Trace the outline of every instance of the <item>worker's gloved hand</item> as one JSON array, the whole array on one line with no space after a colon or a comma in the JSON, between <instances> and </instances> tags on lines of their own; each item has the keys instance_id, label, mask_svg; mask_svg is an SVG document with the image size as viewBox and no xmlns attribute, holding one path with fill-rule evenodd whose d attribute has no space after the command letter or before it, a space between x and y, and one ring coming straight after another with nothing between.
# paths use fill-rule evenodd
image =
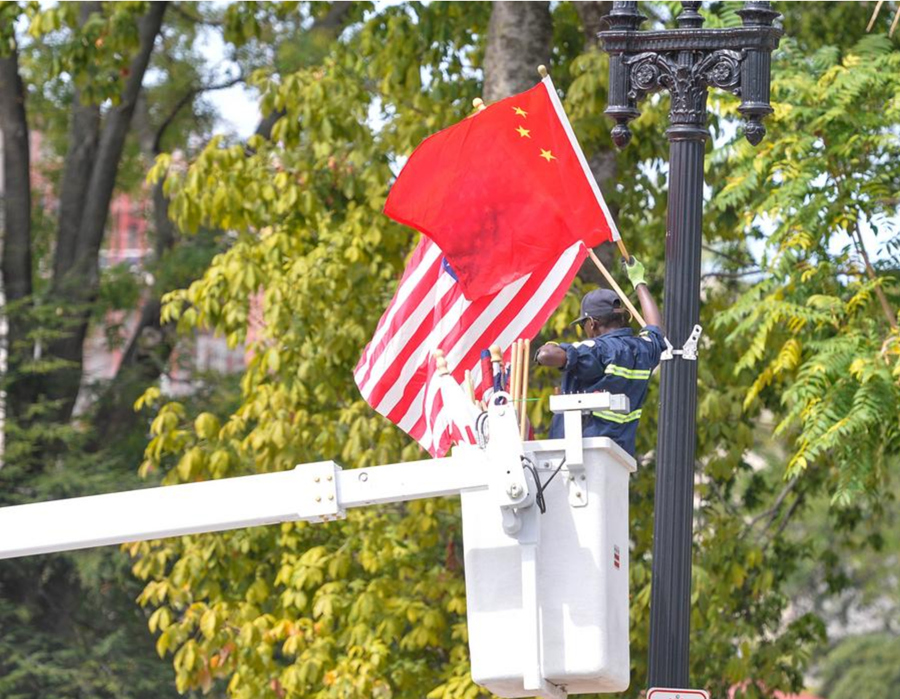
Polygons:
<instances>
[{"instance_id":1,"label":"worker's gloved hand","mask_svg":"<svg viewBox=\"0 0 900 699\"><path fill-rule=\"evenodd\" d=\"M623 264L628 277L635 289L641 284L646 284L644 265L631 255L630 262L623 260Z\"/></svg>"}]
</instances>

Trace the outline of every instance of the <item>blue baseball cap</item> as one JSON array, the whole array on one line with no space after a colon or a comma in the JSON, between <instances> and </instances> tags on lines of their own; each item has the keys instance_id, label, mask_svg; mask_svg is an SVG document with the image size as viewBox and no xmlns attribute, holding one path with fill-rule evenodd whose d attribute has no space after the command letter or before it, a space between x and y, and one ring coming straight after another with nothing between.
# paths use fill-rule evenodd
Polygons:
<instances>
[{"instance_id":1,"label":"blue baseball cap","mask_svg":"<svg viewBox=\"0 0 900 699\"><path fill-rule=\"evenodd\" d=\"M604 289L600 288L589 292L582 298L581 305L581 315L569 325L575 325L580 323L589 318L603 318L619 311L622 309L622 303L617 293L609 289Z\"/></svg>"}]
</instances>

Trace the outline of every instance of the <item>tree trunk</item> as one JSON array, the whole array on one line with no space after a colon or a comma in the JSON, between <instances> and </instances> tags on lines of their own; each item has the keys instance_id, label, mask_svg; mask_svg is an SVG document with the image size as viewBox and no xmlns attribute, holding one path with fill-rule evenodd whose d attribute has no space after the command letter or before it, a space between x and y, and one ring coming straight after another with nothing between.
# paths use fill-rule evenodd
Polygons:
<instances>
[{"instance_id":1,"label":"tree trunk","mask_svg":"<svg viewBox=\"0 0 900 699\"><path fill-rule=\"evenodd\" d=\"M493 3L488 32L484 66L484 83L483 98L488 104L532 87L539 80L537 65L550 65L553 26L548 2L516 2L500 1Z\"/></svg>"},{"instance_id":2,"label":"tree trunk","mask_svg":"<svg viewBox=\"0 0 900 699\"><path fill-rule=\"evenodd\" d=\"M18 69L18 54L14 49L10 56L0 59L0 132L2 136L4 197L2 256L0 266L6 305L17 302L26 303L32 292L30 161L29 138L25 105L25 91ZM15 310L6 313L8 325L6 341L9 353L9 371L14 380L7 388L10 415L19 415L29 392L27 383L17 370L22 360L30 355L28 315L20 305Z\"/></svg>"},{"instance_id":3,"label":"tree trunk","mask_svg":"<svg viewBox=\"0 0 900 699\"><path fill-rule=\"evenodd\" d=\"M597 34L604 28L604 17L609 14L612 8L612 2L583 1L574 3L574 6L581 21L587 47L599 47Z\"/></svg>"},{"instance_id":4,"label":"tree trunk","mask_svg":"<svg viewBox=\"0 0 900 699\"><path fill-rule=\"evenodd\" d=\"M139 321L123 355L115 377L98 402L94 419L96 435L89 447L95 448L103 444L112 436L129 430L140 417L133 410L134 401L164 372L177 341L174 323L162 324L160 320L161 303L158 289L153 289L141 308ZM156 238L155 256L158 261L176 245L177 231L168 214L169 203L160 180L153 188L153 221ZM160 144L171 119L165 121L156 130L151 122L146 102L140 97L133 122L143 154L152 162L160 152ZM348 2L334 2L326 14L314 21L308 32L336 39L352 18L353 3ZM276 111L261 120L255 133L269 139L273 125L284 113ZM209 89L218 89L218 86L195 90L194 97Z\"/></svg>"},{"instance_id":5,"label":"tree trunk","mask_svg":"<svg viewBox=\"0 0 900 699\"><path fill-rule=\"evenodd\" d=\"M139 418L132 405L148 385L156 381L165 370L176 343L176 331L173 323L162 324L160 319L161 303L158 289L152 288L141 308L139 321L129 341L113 380L98 402L94 416L95 434L88 448L95 449L107 443L111 437L128 432ZM158 263L176 244L176 230L168 214L168 200L163 192L163 180L153 185L153 228L155 235L155 257ZM142 150L149 161L155 159L162 134L155 131L151 125L146 101L141 98L134 120Z\"/></svg>"},{"instance_id":6,"label":"tree trunk","mask_svg":"<svg viewBox=\"0 0 900 699\"><path fill-rule=\"evenodd\" d=\"M60 186L59 220L54 263L54 279L62 279L76 259L78 230L96 157L100 124L100 105L82 104L80 90L76 87L73 94L72 118L69 131L68 144ZM80 5L79 25L83 26L92 14L101 12L100 2L86 2Z\"/></svg>"},{"instance_id":7,"label":"tree trunk","mask_svg":"<svg viewBox=\"0 0 900 699\"><path fill-rule=\"evenodd\" d=\"M89 305L95 300L99 285L99 254L122 153L144 77L167 4L163 2L153 2L139 24L140 45L129 69L129 75L119 104L111 109L105 117L89 182L85 190L83 207L78 226L74 252L68 260L57 256L57 275L53 279L52 296L63 306L71 303L72 326L63 338L51 344L49 353L54 357L66 361L69 365L49 376L45 388L48 399L59 402L57 418L66 421L71 415L80 386L83 363L83 347L89 323Z\"/></svg>"}]
</instances>

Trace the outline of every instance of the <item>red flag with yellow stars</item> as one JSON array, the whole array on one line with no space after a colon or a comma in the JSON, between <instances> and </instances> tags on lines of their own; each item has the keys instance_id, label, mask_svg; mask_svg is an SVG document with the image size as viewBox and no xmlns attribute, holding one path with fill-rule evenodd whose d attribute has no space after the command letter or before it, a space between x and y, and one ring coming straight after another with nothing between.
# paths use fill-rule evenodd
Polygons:
<instances>
[{"instance_id":1,"label":"red flag with yellow stars","mask_svg":"<svg viewBox=\"0 0 900 699\"><path fill-rule=\"evenodd\" d=\"M498 291L508 284L559 257L561 253L579 240L590 246L619 238L617 229L579 145L549 76L532 89L501 101L426 139L412 154L390 191L385 207L386 215L425 234L441 248L466 297L471 300Z\"/></svg>"}]
</instances>

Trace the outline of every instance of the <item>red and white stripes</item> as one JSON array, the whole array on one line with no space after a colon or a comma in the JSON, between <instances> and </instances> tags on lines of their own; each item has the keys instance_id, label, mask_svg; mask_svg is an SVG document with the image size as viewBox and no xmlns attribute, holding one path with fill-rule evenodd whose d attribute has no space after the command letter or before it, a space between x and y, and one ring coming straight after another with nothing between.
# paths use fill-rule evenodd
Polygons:
<instances>
[{"instance_id":1,"label":"red and white stripes","mask_svg":"<svg viewBox=\"0 0 900 699\"><path fill-rule=\"evenodd\" d=\"M445 266L442 253L434 243L423 237L413 254L395 295L381 319L354 372L354 377L362 395L372 407L409 434L434 456L441 456L467 432L445 405L433 356L435 350L443 350L450 374L457 383L462 383L466 370L471 372L475 385L479 385L481 374L480 351L496 343L506 354L514 339L534 337L561 301L587 252L581 242L570 247L555 261L513 282L496 293L470 301L465 298L452 275Z\"/></svg>"}]
</instances>

